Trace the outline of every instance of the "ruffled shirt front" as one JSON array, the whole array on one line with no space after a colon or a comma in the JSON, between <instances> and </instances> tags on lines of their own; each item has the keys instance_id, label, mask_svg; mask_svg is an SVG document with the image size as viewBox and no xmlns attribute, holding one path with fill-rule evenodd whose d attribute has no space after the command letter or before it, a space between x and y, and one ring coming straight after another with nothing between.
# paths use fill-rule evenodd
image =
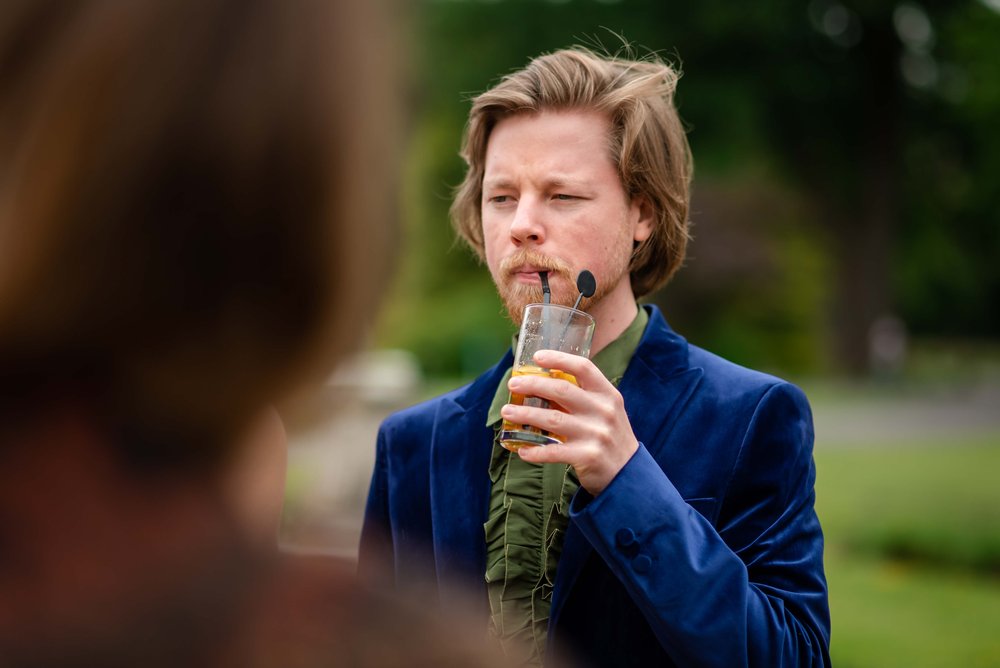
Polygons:
<instances>
[{"instance_id":1,"label":"ruffled shirt front","mask_svg":"<svg viewBox=\"0 0 1000 668\"><path fill-rule=\"evenodd\" d=\"M491 611L490 629L514 665L542 665L553 586L568 519L569 503L580 484L571 466L561 464L536 465L525 462L501 446L498 440L501 422L500 410L509 400L508 382L512 373L509 368L499 384L487 418L487 425L494 428L494 444L489 473L492 483L488 519L484 525L487 554L486 579ZM594 356L593 363L617 387L638 345L648 321L648 314L640 306L636 318L620 336Z\"/></svg>"}]
</instances>

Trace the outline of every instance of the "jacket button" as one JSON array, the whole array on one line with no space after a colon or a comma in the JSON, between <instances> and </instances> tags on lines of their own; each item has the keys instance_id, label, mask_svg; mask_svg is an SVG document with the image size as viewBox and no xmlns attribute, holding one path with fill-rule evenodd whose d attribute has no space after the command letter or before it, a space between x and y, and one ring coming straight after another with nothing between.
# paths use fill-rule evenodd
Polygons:
<instances>
[{"instance_id":1,"label":"jacket button","mask_svg":"<svg viewBox=\"0 0 1000 668\"><path fill-rule=\"evenodd\" d=\"M646 555L642 554L635 557L632 561L632 567L637 573L644 574L649 572L652 566L652 560Z\"/></svg>"},{"instance_id":2,"label":"jacket button","mask_svg":"<svg viewBox=\"0 0 1000 668\"><path fill-rule=\"evenodd\" d=\"M636 536L633 530L629 528L622 528L617 531L615 536L616 544L619 548L625 548L633 546L636 542Z\"/></svg>"}]
</instances>

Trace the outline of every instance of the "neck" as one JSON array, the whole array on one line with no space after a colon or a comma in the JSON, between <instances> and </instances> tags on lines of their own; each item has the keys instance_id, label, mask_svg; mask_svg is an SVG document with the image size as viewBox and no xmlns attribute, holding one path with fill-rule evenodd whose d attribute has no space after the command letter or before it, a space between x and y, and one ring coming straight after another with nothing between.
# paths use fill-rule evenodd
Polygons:
<instances>
[{"instance_id":1,"label":"neck","mask_svg":"<svg viewBox=\"0 0 1000 668\"><path fill-rule=\"evenodd\" d=\"M587 310L595 318L596 326L591 351L591 358L620 336L628 327L637 315L637 307L635 297L631 289L628 275L626 275L612 291L608 293L598 302L591 305Z\"/></svg>"}]
</instances>

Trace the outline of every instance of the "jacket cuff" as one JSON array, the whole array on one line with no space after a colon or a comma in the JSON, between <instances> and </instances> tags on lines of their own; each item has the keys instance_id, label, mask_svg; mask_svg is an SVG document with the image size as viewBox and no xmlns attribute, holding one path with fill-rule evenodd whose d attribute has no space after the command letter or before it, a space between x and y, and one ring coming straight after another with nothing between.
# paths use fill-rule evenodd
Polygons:
<instances>
[{"instance_id":1,"label":"jacket cuff","mask_svg":"<svg viewBox=\"0 0 1000 668\"><path fill-rule=\"evenodd\" d=\"M569 515L571 519L581 524L587 533L598 531L601 524L606 524L610 519L613 523L634 515L637 504L646 505L652 496L656 494L658 503L665 501L678 504L681 509L685 508L684 500L641 441L637 450L599 496L595 497L582 488L574 495L569 508Z\"/></svg>"}]
</instances>

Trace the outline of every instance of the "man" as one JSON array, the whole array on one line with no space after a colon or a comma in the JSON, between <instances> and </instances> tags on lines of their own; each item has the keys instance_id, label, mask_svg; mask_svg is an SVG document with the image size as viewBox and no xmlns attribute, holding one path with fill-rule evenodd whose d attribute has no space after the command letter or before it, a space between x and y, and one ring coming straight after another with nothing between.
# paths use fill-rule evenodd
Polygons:
<instances>
[{"instance_id":1,"label":"man","mask_svg":"<svg viewBox=\"0 0 1000 668\"><path fill-rule=\"evenodd\" d=\"M389 417L380 430L360 552L361 572L387 578L397 586L428 585L448 608L455 582L486 592L491 630L513 657L537 665L548 651L565 649L575 662L596 666L796 666L829 664L829 615L822 561L822 534L813 506L812 421L807 401L799 390L781 380L736 366L692 345L671 330L656 307L637 307L636 300L664 284L684 260L691 156L672 100L678 74L660 61L633 62L574 49L540 57L473 101L463 151L469 169L451 210L458 232L485 261L512 319L518 324L524 304L541 301L540 272L547 272L554 303L573 304L577 272L592 271L599 290L581 306L597 320L591 360L546 350L535 357L538 366L564 370L580 383L540 377L510 378L511 354L466 387ZM566 436L564 444L507 452L495 441L501 417ZM551 399L565 411L506 404L509 391Z\"/></svg>"}]
</instances>

